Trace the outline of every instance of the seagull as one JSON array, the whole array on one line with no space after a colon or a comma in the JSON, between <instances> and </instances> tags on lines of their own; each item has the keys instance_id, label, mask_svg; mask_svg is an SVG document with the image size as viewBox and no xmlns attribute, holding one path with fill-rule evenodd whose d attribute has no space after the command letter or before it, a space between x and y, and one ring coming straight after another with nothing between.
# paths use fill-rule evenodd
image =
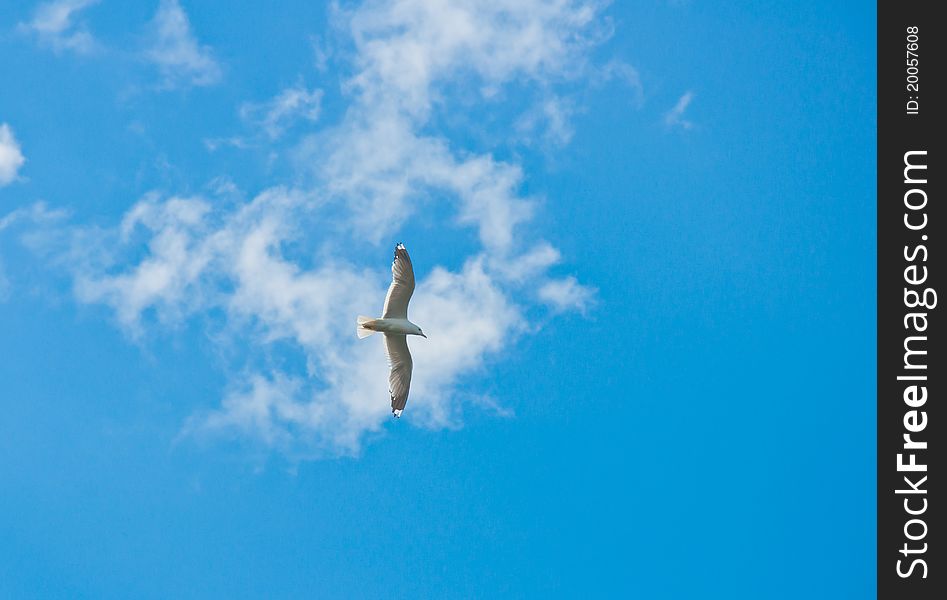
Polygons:
<instances>
[{"instance_id":1,"label":"seagull","mask_svg":"<svg viewBox=\"0 0 947 600\"><path fill-rule=\"evenodd\" d=\"M392 265L392 280L384 303L383 316L377 319L364 316L357 316L357 335L361 339L378 332L384 333L386 350L390 366L389 385L392 413L396 418L400 418L406 404L412 373L413 363L406 340L408 335L418 335L426 338L420 327L407 320L407 308L415 287L415 280L412 264L405 246L400 243L395 246L394 259Z\"/></svg>"}]
</instances>

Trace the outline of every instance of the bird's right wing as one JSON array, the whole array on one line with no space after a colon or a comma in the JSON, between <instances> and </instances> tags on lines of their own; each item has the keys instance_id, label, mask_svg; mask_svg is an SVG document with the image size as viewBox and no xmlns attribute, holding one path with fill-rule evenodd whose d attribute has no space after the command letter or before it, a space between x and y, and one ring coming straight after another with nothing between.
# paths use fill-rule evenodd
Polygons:
<instances>
[{"instance_id":1,"label":"bird's right wing","mask_svg":"<svg viewBox=\"0 0 947 600\"><path fill-rule=\"evenodd\" d=\"M412 373L413 363L406 340L407 335L384 333L386 350L390 364L389 387L392 412L396 417L400 417L407 400Z\"/></svg>"},{"instance_id":2,"label":"bird's right wing","mask_svg":"<svg viewBox=\"0 0 947 600\"><path fill-rule=\"evenodd\" d=\"M394 318L407 319L407 308L415 287L415 281L412 263L404 245L399 243L395 249L394 260L392 266L392 281L386 297L383 313L383 318Z\"/></svg>"}]
</instances>

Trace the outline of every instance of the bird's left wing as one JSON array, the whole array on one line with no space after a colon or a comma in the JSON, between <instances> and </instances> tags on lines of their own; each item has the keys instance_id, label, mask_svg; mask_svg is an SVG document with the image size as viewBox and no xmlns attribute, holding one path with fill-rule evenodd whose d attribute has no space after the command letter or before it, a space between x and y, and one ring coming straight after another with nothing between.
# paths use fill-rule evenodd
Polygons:
<instances>
[{"instance_id":1,"label":"bird's left wing","mask_svg":"<svg viewBox=\"0 0 947 600\"><path fill-rule=\"evenodd\" d=\"M407 400L413 368L413 363L406 340L406 335L385 333L385 340L386 350L390 364L389 387L392 412L396 417L400 417Z\"/></svg>"},{"instance_id":2,"label":"bird's left wing","mask_svg":"<svg viewBox=\"0 0 947 600\"><path fill-rule=\"evenodd\" d=\"M415 281L412 263L404 245L399 243L395 249L394 260L392 266L392 281L386 297L383 313L383 318L394 318L407 319L407 308L415 287Z\"/></svg>"}]
</instances>

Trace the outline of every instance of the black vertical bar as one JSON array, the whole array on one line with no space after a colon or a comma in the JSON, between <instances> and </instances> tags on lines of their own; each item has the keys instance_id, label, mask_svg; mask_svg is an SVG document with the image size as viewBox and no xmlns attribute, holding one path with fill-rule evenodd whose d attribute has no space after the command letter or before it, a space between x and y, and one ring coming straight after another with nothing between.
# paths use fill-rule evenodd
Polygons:
<instances>
[{"instance_id":1,"label":"black vertical bar","mask_svg":"<svg viewBox=\"0 0 947 600\"><path fill-rule=\"evenodd\" d=\"M878 207L878 286L877 527L878 598L907 599L945 598L944 534L941 530L944 497L933 493L933 488L946 489L942 458L947 444L941 404L947 400L947 367L939 343L946 332L936 296L944 277L944 198L941 111L945 110L943 45L946 23L934 17L936 2L882 1L878 3Z\"/></svg>"}]
</instances>

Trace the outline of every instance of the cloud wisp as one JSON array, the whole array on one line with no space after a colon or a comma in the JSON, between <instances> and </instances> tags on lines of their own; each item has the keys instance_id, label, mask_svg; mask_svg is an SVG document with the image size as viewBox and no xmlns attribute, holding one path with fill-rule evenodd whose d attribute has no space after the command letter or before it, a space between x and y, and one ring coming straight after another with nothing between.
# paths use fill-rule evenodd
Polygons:
<instances>
[{"instance_id":1,"label":"cloud wisp","mask_svg":"<svg viewBox=\"0 0 947 600\"><path fill-rule=\"evenodd\" d=\"M240 115L244 120L253 125L260 128L271 141L280 138L288 128L298 122L315 123L320 115L323 92L318 89L309 90L302 83L282 90L276 97L262 103L247 102L240 107Z\"/></svg>"},{"instance_id":2,"label":"cloud wisp","mask_svg":"<svg viewBox=\"0 0 947 600\"><path fill-rule=\"evenodd\" d=\"M100 47L94 37L85 25L77 21L76 17L83 10L99 2L101 0L56 0L41 4L35 9L31 22L18 24L18 29L35 37L40 44L47 46L55 52L71 51L80 54L90 54Z\"/></svg>"},{"instance_id":3,"label":"cloud wisp","mask_svg":"<svg viewBox=\"0 0 947 600\"><path fill-rule=\"evenodd\" d=\"M162 87L167 88L214 85L222 79L223 72L210 47L200 44L192 31L189 19L177 0L162 0L148 28L148 46L145 52L145 58L156 66L162 78Z\"/></svg>"},{"instance_id":4,"label":"cloud wisp","mask_svg":"<svg viewBox=\"0 0 947 600\"><path fill-rule=\"evenodd\" d=\"M668 128L679 127L685 130L689 130L694 126L693 122L684 118L684 114L694 98L694 92L688 91L682 95L674 106L664 115L664 123Z\"/></svg>"},{"instance_id":5,"label":"cloud wisp","mask_svg":"<svg viewBox=\"0 0 947 600\"><path fill-rule=\"evenodd\" d=\"M17 179L19 170L26 161L19 144L14 135L12 128L6 123L0 123L0 187L6 186Z\"/></svg>"},{"instance_id":6,"label":"cloud wisp","mask_svg":"<svg viewBox=\"0 0 947 600\"><path fill-rule=\"evenodd\" d=\"M461 147L431 126L437 110L450 110L458 84L478 90L484 103L509 84L531 83L546 90L564 77L580 77L596 39L597 4L593 2L373 0L341 15L338 21L353 42L352 71L342 87L349 104L341 119L302 139L293 152L305 186L268 188L247 201L221 202L212 197L147 195L134 205L114 229L74 228L67 256L80 302L107 305L130 336L143 339L151 332L195 318L218 324L213 338L225 347L241 347L250 356L231 366L235 374L219 406L207 406L190 417L184 429L184 437L229 436L257 443L295 458L358 454L367 436L382 429L389 417L386 364L382 344L360 343L354 334L354 315L375 313L389 281L388 244L421 210L448 216L436 226L471 233L473 249L454 270L437 264L437 256L415 256L418 284L410 309L431 337L412 347L415 369L408 420L432 428L459 427L465 410L490 410L506 415L502 399L463 401L483 396L469 389L470 378L532 330L526 315L532 312L586 311L595 294L573 277L552 274L561 254L529 225L540 201L520 194L524 174L520 165ZM270 137L278 137L291 122L313 122L319 115L319 91L297 87L248 112Z\"/></svg>"}]
</instances>

